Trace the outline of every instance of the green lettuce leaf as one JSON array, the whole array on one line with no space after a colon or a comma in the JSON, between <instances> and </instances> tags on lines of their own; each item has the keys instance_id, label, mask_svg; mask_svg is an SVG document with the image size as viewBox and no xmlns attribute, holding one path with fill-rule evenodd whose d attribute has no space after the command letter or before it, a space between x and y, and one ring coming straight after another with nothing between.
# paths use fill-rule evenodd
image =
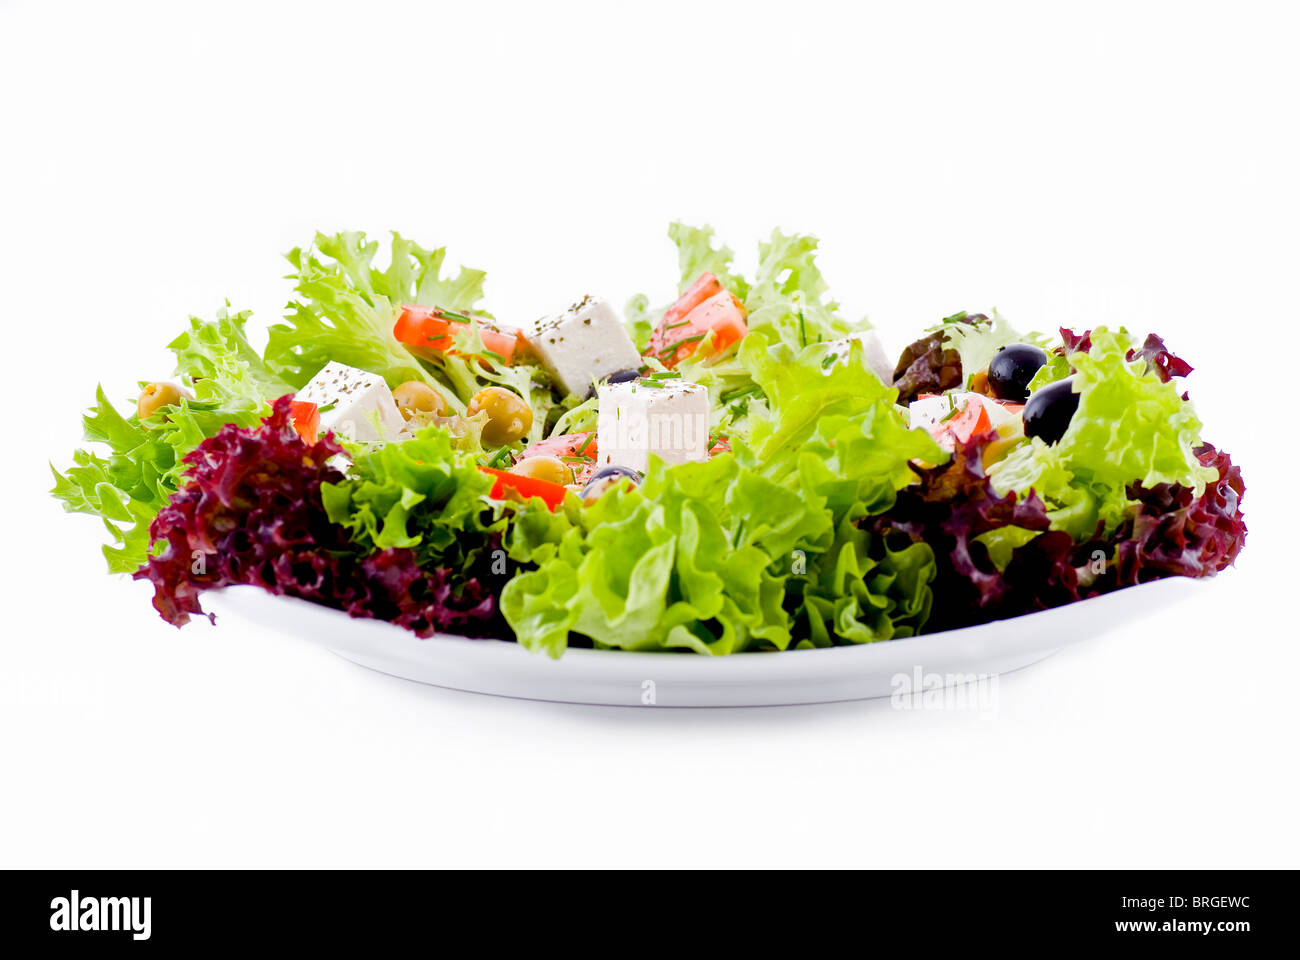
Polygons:
<instances>
[{"instance_id":1,"label":"green lettuce leaf","mask_svg":"<svg viewBox=\"0 0 1300 960\"><path fill-rule=\"evenodd\" d=\"M865 320L853 326L838 315L838 304L826 298L828 287L816 263L817 241L813 236L773 231L767 243L759 243L759 263L752 283L732 268L732 251L727 246L714 246L714 229L673 223L668 234L678 248L679 273L678 293L683 292L702 272L711 272L744 303L749 330L769 328L773 338L797 349L812 344L836 339L870 326ZM639 294L629 300L624 312L629 334L642 351L668 305L651 309L649 298ZM700 349L692 360L677 367L694 380L696 372L714 361L710 350Z\"/></svg>"},{"instance_id":2,"label":"green lettuce leaf","mask_svg":"<svg viewBox=\"0 0 1300 960\"><path fill-rule=\"evenodd\" d=\"M547 436L557 436L571 433L595 430L598 422L598 397L594 395L582 403L563 413L547 431Z\"/></svg>"},{"instance_id":3,"label":"green lettuce leaf","mask_svg":"<svg viewBox=\"0 0 1300 960\"><path fill-rule=\"evenodd\" d=\"M929 585L938 571L930 547L922 543L911 544L895 552L846 517L840 523L830 548L815 558L806 574L792 578L802 595L797 614L807 633L796 645L801 648L829 647L838 643L864 643L916 635L928 617L933 600Z\"/></svg>"},{"instance_id":4,"label":"green lettuce leaf","mask_svg":"<svg viewBox=\"0 0 1300 960\"><path fill-rule=\"evenodd\" d=\"M974 323L960 322L967 314L963 313L947 319L935 329L943 330L947 340L946 346L957 350L960 357L963 376L968 380L976 372L987 369L991 360L1000 348L1012 343L1029 343L1046 349L1049 345L1048 339L1038 332L1020 333L994 308L988 322Z\"/></svg>"},{"instance_id":5,"label":"green lettuce leaf","mask_svg":"<svg viewBox=\"0 0 1300 960\"><path fill-rule=\"evenodd\" d=\"M679 274L678 293L682 293L703 273L710 272L716 275L723 286L744 301L749 291L749 284L742 276L734 272L732 267L733 253L725 244L714 248L714 231L711 226L693 227L680 222L672 222L667 233L678 249Z\"/></svg>"},{"instance_id":6,"label":"green lettuce leaf","mask_svg":"<svg viewBox=\"0 0 1300 960\"><path fill-rule=\"evenodd\" d=\"M1141 357L1129 362L1125 355L1132 345L1125 335L1100 327L1092 331L1091 351L1071 353L1068 361L1076 368L1075 387L1080 396L1079 407L1061 441L1050 446L1036 437L1018 447L988 470L999 493L1036 491L1046 501L1053 526L1081 539L1093 535L1099 522L1108 533L1133 512L1135 504L1128 496L1127 487L1136 481L1149 488L1161 483L1178 484L1191 488L1198 497L1207 482L1218 476L1216 471L1201 464L1192 450L1200 443L1200 425L1193 408L1172 382L1162 382Z\"/></svg>"},{"instance_id":7,"label":"green lettuce leaf","mask_svg":"<svg viewBox=\"0 0 1300 960\"><path fill-rule=\"evenodd\" d=\"M1028 391L1032 393L1049 384L1066 378L1071 374L1072 370L1069 360L1064 354L1049 352L1046 363L1038 370L1028 385Z\"/></svg>"},{"instance_id":8,"label":"green lettuce leaf","mask_svg":"<svg viewBox=\"0 0 1300 960\"><path fill-rule=\"evenodd\" d=\"M667 468L655 458L641 488L608 493L587 509L570 505L556 515L518 512L506 539L511 558L524 565L501 594L502 611L522 645L558 656L575 634L604 647L645 650L682 648L717 655L753 649L786 649L791 645L865 642L917 632L929 612L933 559L926 546L891 553L857 526L862 518L888 508L914 475L908 463L914 457L942 458L942 452L924 432L907 429L894 402L896 394L859 362L826 365L816 348L797 352L765 333L749 338L740 355L761 393L750 430L734 439L736 452Z\"/></svg>"},{"instance_id":9,"label":"green lettuce leaf","mask_svg":"<svg viewBox=\"0 0 1300 960\"><path fill-rule=\"evenodd\" d=\"M745 338L740 357L766 398L766 409L751 410L749 427L742 439L751 452L752 464L770 476L794 470L800 445L816 436L826 459L843 478L877 476L886 478L897 490L913 478L908 462L917 458L938 462L945 456L925 431L909 429L895 403L897 391L884 385L866 366L863 344L853 340L844 362L825 363L824 350L814 347L797 352L786 344L773 344L762 333ZM849 450L829 450L829 441L841 433L859 435Z\"/></svg>"},{"instance_id":10,"label":"green lettuce leaf","mask_svg":"<svg viewBox=\"0 0 1300 960\"><path fill-rule=\"evenodd\" d=\"M269 366L297 388L303 386L331 360L382 375L391 388L411 379L435 383L414 355L392 336L392 330L402 304L417 302L435 306L433 299L419 300L419 294L455 296L455 302L435 304L460 311L471 309L481 293L482 272L462 270L452 281L440 278L445 250L429 251L393 233L390 267L382 271L371 265L380 245L366 242L364 232L345 232L332 235L317 234L311 249L294 248L286 257L294 267L296 299L288 305L284 322L271 325L265 357Z\"/></svg>"},{"instance_id":11,"label":"green lettuce leaf","mask_svg":"<svg viewBox=\"0 0 1300 960\"><path fill-rule=\"evenodd\" d=\"M148 524L177 488L184 466L181 458L226 425L253 426L269 411L268 401L293 390L263 363L247 339L245 328L250 313L221 310L212 322L190 317L189 327L168 346L177 359L174 375L193 396L142 421L134 411L123 417L98 387L95 404L83 418L84 439L103 451L77 450L72 465L62 472L52 467L56 483L51 493L70 511L101 516L113 542L103 548L111 572L133 572L146 561L149 550Z\"/></svg>"},{"instance_id":12,"label":"green lettuce leaf","mask_svg":"<svg viewBox=\"0 0 1300 960\"><path fill-rule=\"evenodd\" d=\"M537 538L538 525L529 526L532 556L544 558L538 569L518 573L507 583L501 598L502 611L522 645L558 656L575 633L591 639L598 647L636 650L685 649L708 654L726 654L763 646L783 650L790 642L790 617L783 607L783 581L770 571L775 559L755 542L764 534L729 529L717 505L740 500L747 515L761 506L746 500L753 492L735 488L734 464L728 456L692 466L714 474L705 481L696 470L680 477L656 460L641 489L611 492L572 519L548 519L550 537ZM512 555L523 556L518 534L511 529ZM730 475L732 482L721 492L714 488Z\"/></svg>"},{"instance_id":13,"label":"green lettuce leaf","mask_svg":"<svg viewBox=\"0 0 1300 960\"><path fill-rule=\"evenodd\" d=\"M458 451L455 439L441 426L428 426L411 439L390 443L356 454L346 480L322 485L322 500L330 520L347 528L351 539L367 551L391 548L413 548L421 565L429 568L449 566L459 570L473 563L488 544L491 535L500 533L505 526L500 504L491 504L484 498L492 486L492 478L478 469L476 456Z\"/></svg>"}]
</instances>

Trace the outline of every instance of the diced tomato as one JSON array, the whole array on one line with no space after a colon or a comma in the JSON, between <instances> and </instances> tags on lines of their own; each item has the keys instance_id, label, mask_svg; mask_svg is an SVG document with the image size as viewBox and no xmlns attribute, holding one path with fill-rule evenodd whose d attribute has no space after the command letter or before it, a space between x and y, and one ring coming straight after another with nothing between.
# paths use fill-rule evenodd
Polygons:
<instances>
[{"instance_id":1,"label":"diced tomato","mask_svg":"<svg viewBox=\"0 0 1300 960\"><path fill-rule=\"evenodd\" d=\"M320 418L320 413L317 404L307 401L292 400L290 406L290 416L295 429L302 439L309 444L314 444L318 437Z\"/></svg>"},{"instance_id":2,"label":"diced tomato","mask_svg":"<svg viewBox=\"0 0 1300 960\"><path fill-rule=\"evenodd\" d=\"M951 418L936 425L932 431L934 438L946 449L952 449L956 443L966 443L972 438L992 431L991 422L986 408L979 399L970 398L960 412Z\"/></svg>"},{"instance_id":3,"label":"diced tomato","mask_svg":"<svg viewBox=\"0 0 1300 960\"><path fill-rule=\"evenodd\" d=\"M1013 417L1022 414L1025 404L984 396L983 403L991 402L1006 411L1007 414ZM940 396L940 394L930 393L921 393L917 395L917 400L922 400ZM966 391L973 394L976 391Z\"/></svg>"},{"instance_id":4,"label":"diced tomato","mask_svg":"<svg viewBox=\"0 0 1300 960\"><path fill-rule=\"evenodd\" d=\"M698 303L683 316L671 321L667 313L652 335L650 341L649 352L670 368L692 354L707 334L713 332L713 348L720 352L748 334L743 305L730 291L722 290Z\"/></svg>"},{"instance_id":5,"label":"diced tomato","mask_svg":"<svg viewBox=\"0 0 1300 960\"><path fill-rule=\"evenodd\" d=\"M441 309L436 307L428 308L415 305L404 305L393 329L393 335L398 341L420 350L457 353L452 349L454 336L468 329L468 323L448 318ZM517 333L508 333L493 329L484 322L479 322L478 329L484 348L500 356L506 365L510 365L522 337Z\"/></svg>"},{"instance_id":6,"label":"diced tomato","mask_svg":"<svg viewBox=\"0 0 1300 960\"><path fill-rule=\"evenodd\" d=\"M692 284L665 313L662 319L663 325L671 325L681 320L702 302L721 292L723 288L717 276L709 272L704 272Z\"/></svg>"},{"instance_id":7,"label":"diced tomato","mask_svg":"<svg viewBox=\"0 0 1300 960\"><path fill-rule=\"evenodd\" d=\"M584 456L595 460L597 451L596 431L583 431L556 436L529 444L520 455L520 459L536 456L551 456L560 458Z\"/></svg>"},{"instance_id":8,"label":"diced tomato","mask_svg":"<svg viewBox=\"0 0 1300 960\"><path fill-rule=\"evenodd\" d=\"M480 465L479 470L497 478L489 494L490 498L501 500L512 499L512 494L525 500L538 496L552 512L562 504L568 491L567 487L552 482L524 476Z\"/></svg>"},{"instance_id":9,"label":"diced tomato","mask_svg":"<svg viewBox=\"0 0 1300 960\"><path fill-rule=\"evenodd\" d=\"M711 458L723 453L730 452L731 449L729 439L725 437L721 437L712 445L708 451L708 457Z\"/></svg>"},{"instance_id":10,"label":"diced tomato","mask_svg":"<svg viewBox=\"0 0 1300 960\"><path fill-rule=\"evenodd\" d=\"M585 483L597 466L597 443L595 431L582 431L553 437L528 445L519 456L520 460L538 456L552 456L566 461L573 471L575 483ZM572 458L588 458L579 462Z\"/></svg>"}]
</instances>

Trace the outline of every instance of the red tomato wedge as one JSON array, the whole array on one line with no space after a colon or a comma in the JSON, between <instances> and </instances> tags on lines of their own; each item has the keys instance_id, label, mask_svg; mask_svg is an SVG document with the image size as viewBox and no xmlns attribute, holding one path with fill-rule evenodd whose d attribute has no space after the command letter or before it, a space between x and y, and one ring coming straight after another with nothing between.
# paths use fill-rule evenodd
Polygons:
<instances>
[{"instance_id":1,"label":"red tomato wedge","mask_svg":"<svg viewBox=\"0 0 1300 960\"><path fill-rule=\"evenodd\" d=\"M670 368L693 353L708 333L713 332L713 348L720 352L748 334L743 305L730 291L722 290L701 301L678 319L670 320L668 312L650 337L649 352Z\"/></svg>"},{"instance_id":2,"label":"red tomato wedge","mask_svg":"<svg viewBox=\"0 0 1300 960\"><path fill-rule=\"evenodd\" d=\"M313 402L293 400L290 405L290 417L295 429L301 438L308 444L314 444L318 438L320 419L319 407Z\"/></svg>"},{"instance_id":3,"label":"red tomato wedge","mask_svg":"<svg viewBox=\"0 0 1300 960\"><path fill-rule=\"evenodd\" d=\"M729 438L723 437L718 439L708 450L708 457L711 458L720 454L730 452L731 450Z\"/></svg>"},{"instance_id":4,"label":"red tomato wedge","mask_svg":"<svg viewBox=\"0 0 1300 960\"><path fill-rule=\"evenodd\" d=\"M525 500L538 497L554 512L563 502L568 490L566 486L547 481L523 476L492 468L480 466L480 470L497 479L489 493L490 498L501 500L510 499L512 493Z\"/></svg>"},{"instance_id":5,"label":"red tomato wedge","mask_svg":"<svg viewBox=\"0 0 1300 960\"><path fill-rule=\"evenodd\" d=\"M393 329L394 338L409 346L428 351L457 353L452 347L454 335L469 328L467 323L447 317L441 309L436 307L428 308L415 305L404 305ZM521 338L519 334L508 334L491 328L484 323L479 323L479 334L485 348L500 356L506 365L511 365Z\"/></svg>"}]
</instances>

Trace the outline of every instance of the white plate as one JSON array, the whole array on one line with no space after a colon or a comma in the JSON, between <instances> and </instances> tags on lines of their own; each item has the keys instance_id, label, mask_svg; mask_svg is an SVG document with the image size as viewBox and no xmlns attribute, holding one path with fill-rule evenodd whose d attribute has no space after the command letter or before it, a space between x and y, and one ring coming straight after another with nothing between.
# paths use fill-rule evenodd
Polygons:
<instances>
[{"instance_id":1,"label":"white plate","mask_svg":"<svg viewBox=\"0 0 1300 960\"><path fill-rule=\"evenodd\" d=\"M356 663L387 674L458 690L509 697L588 704L675 707L711 707L806 704L891 696L919 678L925 689L936 681L948 686L1025 667L1072 643L1100 633L1119 622L1142 617L1183 600L1204 584L1184 578L1169 578L1059 608L977 626L901 640L832 648L712 657L680 653L642 653L573 649L557 660L527 651L513 643L442 635L424 640L388 623L352 618L341 612L298 599L273 596L258 588L242 586L204 595L204 602L217 612L311 640Z\"/></svg>"}]
</instances>

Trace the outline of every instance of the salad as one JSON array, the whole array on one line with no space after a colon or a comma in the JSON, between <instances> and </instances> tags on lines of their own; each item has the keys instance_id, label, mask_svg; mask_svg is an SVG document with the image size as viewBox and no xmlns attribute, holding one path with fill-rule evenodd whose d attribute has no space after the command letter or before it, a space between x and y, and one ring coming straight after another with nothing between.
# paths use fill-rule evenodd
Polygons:
<instances>
[{"instance_id":1,"label":"salad","mask_svg":"<svg viewBox=\"0 0 1300 960\"><path fill-rule=\"evenodd\" d=\"M130 408L117 408L100 388L83 424L88 446L55 472L54 494L69 511L100 516L112 540L104 549L110 570L152 583L156 611L178 627L200 613L203 592L243 584L397 624L424 638L440 632L506 640L558 657L567 647L730 654L888 641L1047 609L1163 577L1210 577L1233 562L1244 542L1241 472L1225 453L1206 443L1182 381L1192 370L1158 338L1098 327L1051 336L1017 331L998 313L946 316L891 360L873 328L843 317L816 264L816 239L774 231L747 277L709 229L673 224L680 278L675 299L658 306L638 294L620 312L606 300L586 295L530 324L493 316L483 305L483 272L445 269L445 248L427 249L394 234L385 260L362 233L318 234L309 248L290 251L294 295L260 351L251 343L247 311L194 319L169 346L177 361L170 379L144 383Z\"/></svg>"}]
</instances>

